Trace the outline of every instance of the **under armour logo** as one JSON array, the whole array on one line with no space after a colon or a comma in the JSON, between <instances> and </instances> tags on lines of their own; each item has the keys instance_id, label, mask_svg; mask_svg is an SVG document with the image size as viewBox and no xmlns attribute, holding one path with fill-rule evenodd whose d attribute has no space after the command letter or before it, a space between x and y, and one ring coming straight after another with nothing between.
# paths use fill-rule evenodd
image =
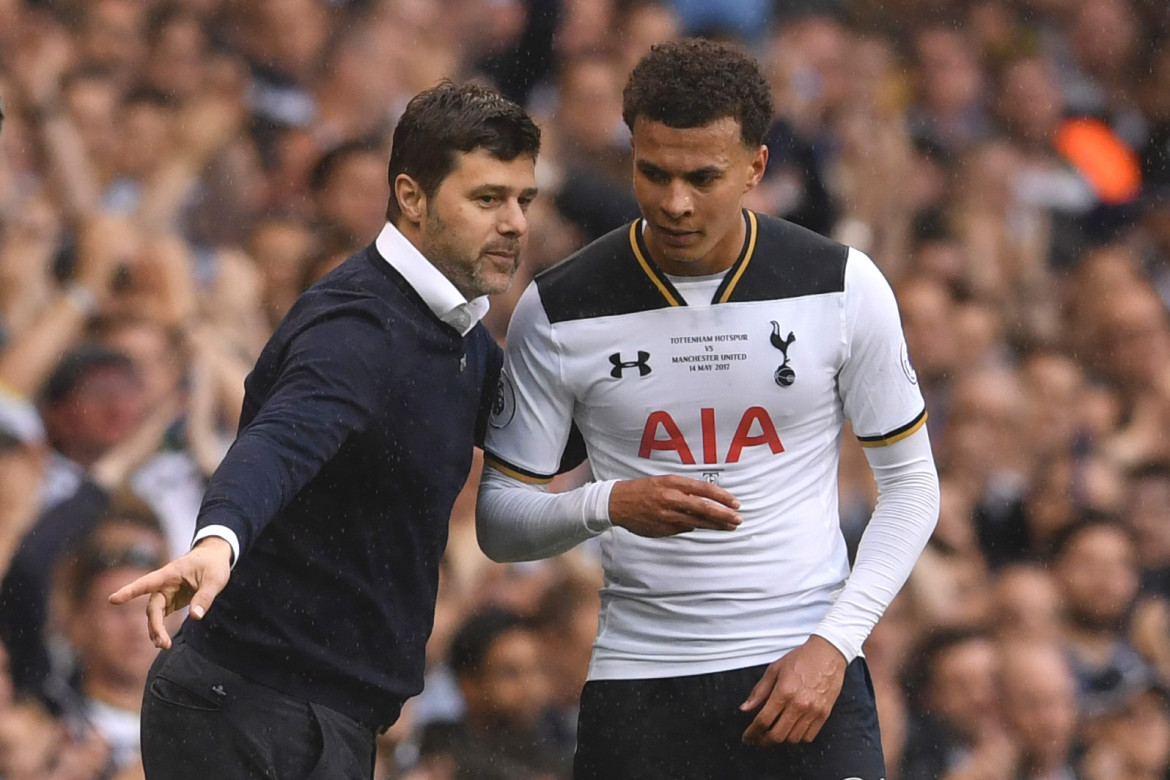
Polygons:
<instances>
[{"instance_id":1,"label":"under armour logo","mask_svg":"<svg viewBox=\"0 0 1170 780\"><path fill-rule=\"evenodd\" d=\"M788 347L796 340L794 333L790 332L786 337L781 337L779 322L772 321L773 330L770 339L771 344L782 353L784 360L774 373L774 380L781 387L791 386L795 380L795 372L789 365Z\"/></svg>"},{"instance_id":2,"label":"under armour logo","mask_svg":"<svg viewBox=\"0 0 1170 780\"><path fill-rule=\"evenodd\" d=\"M648 363L650 355L648 352L639 350L637 353L637 360L633 361L622 361L620 353L614 353L609 356L610 363L614 366L610 373L613 378L621 378L625 369L630 368L637 368L639 372L639 376L644 377L650 374L652 370Z\"/></svg>"}]
</instances>

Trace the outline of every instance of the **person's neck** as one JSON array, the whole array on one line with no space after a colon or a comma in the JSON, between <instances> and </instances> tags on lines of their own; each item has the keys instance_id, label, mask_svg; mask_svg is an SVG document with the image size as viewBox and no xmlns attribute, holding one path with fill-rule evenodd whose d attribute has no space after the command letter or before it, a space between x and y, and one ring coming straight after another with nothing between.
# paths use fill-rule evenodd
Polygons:
<instances>
[{"instance_id":1,"label":"person's neck","mask_svg":"<svg viewBox=\"0 0 1170 780\"><path fill-rule=\"evenodd\" d=\"M408 241L413 245L416 250L421 254L423 250L422 243L422 233L421 226L410 222L401 216L394 219L390 220L390 224Z\"/></svg>"},{"instance_id":2,"label":"person's neck","mask_svg":"<svg viewBox=\"0 0 1170 780\"><path fill-rule=\"evenodd\" d=\"M98 462L107 450L99 450L95 448L86 446L79 446L77 447L60 447L57 449L58 453L68 460L87 471Z\"/></svg>"},{"instance_id":3,"label":"person's neck","mask_svg":"<svg viewBox=\"0 0 1170 780\"><path fill-rule=\"evenodd\" d=\"M1064 635L1070 649L1081 661L1093 666L1101 666L1110 660L1117 637L1116 633L1107 629L1099 629L1083 625L1072 624L1065 626Z\"/></svg>"},{"instance_id":4,"label":"person's neck","mask_svg":"<svg viewBox=\"0 0 1170 780\"><path fill-rule=\"evenodd\" d=\"M1064 780L1068 763L1067 756L1054 752L1040 755L1033 754L1024 758L1022 776L1031 780Z\"/></svg>"},{"instance_id":5,"label":"person's neck","mask_svg":"<svg viewBox=\"0 0 1170 780\"><path fill-rule=\"evenodd\" d=\"M134 712L140 711L142 700L142 691L145 681L121 683L115 680L93 679L85 682L84 691L87 698L114 708Z\"/></svg>"}]
</instances>

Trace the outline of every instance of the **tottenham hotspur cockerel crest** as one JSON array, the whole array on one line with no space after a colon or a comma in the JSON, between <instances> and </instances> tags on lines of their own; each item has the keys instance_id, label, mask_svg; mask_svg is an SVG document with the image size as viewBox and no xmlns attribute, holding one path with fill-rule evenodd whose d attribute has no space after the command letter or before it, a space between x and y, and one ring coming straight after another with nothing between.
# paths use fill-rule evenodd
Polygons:
<instances>
[{"instance_id":1,"label":"tottenham hotspur cockerel crest","mask_svg":"<svg viewBox=\"0 0 1170 780\"><path fill-rule=\"evenodd\" d=\"M789 387L794 383L796 376L795 371L789 365L788 348L797 339L791 330L786 337L781 337L779 322L771 321L772 333L770 339L772 345L782 353L783 361L774 373L774 381L781 387Z\"/></svg>"}]
</instances>

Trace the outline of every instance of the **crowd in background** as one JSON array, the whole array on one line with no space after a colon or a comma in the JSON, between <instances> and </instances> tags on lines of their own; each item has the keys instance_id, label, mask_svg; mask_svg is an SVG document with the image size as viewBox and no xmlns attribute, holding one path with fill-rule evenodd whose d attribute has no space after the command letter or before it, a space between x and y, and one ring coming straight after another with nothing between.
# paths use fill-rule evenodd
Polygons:
<instances>
[{"instance_id":1,"label":"crowd in background","mask_svg":"<svg viewBox=\"0 0 1170 780\"><path fill-rule=\"evenodd\" d=\"M513 302L533 275L636 215L620 92L629 69L654 42L689 33L738 40L765 64L777 98L767 177L748 202L870 253L896 289L942 479L942 518L912 577L865 647L879 705L890 780L1148 780L1170 777L1170 39L1170 4L1154 0L0 0L0 392L0 778L16 780L137 778L137 710L153 653L140 606L110 607L108 593L187 548L205 481L233 439L245 376L266 338L300 291L375 236L384 221L389 134L408 97L442 78L487 80L530 109L545 133L527 251L513 291L494 300L487 324L503 342ZM600 571L592 544L547 562L504 566L487 561L474 542L474 474L453 515L424 692L379 743L380 779L565 778L572 753L574 713L596 625ZM842 529L855 545L877 496L859 446L845 437L840 482Z\"/></svg>"}]
</instances>

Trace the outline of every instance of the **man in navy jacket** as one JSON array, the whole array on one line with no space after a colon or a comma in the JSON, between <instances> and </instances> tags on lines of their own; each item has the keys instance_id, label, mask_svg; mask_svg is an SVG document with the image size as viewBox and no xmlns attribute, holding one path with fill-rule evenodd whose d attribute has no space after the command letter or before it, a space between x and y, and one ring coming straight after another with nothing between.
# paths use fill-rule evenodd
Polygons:
<instances>
[{"instance_id":1,"label":"man in navy jacket","mask_svg":"<svg viewBox=\"0 0 1170 780\"><path fill-rule=\"evenodd\" d=\"M413 98L394 132L387 224L376 240L300 297L269 341L248 378L239 435L212 479L202 506L192 551L111 595L116 604L149 593L148 627L161 652L147 683L142 719L144 764L148 778L254 777L370 778L376 734L396 721L403 702L422 688L425 644L433 623L438 571L453 502L469 474L474 445L481 444L501 365L500 351L479 320L488 309L486 295L507 290L517 266L535 188L534 165L540 142L539 129L518 106L485 87L445 83ZM172 643L163 616L189 604L191 616Z\"/></svg>"}]
</instances>

